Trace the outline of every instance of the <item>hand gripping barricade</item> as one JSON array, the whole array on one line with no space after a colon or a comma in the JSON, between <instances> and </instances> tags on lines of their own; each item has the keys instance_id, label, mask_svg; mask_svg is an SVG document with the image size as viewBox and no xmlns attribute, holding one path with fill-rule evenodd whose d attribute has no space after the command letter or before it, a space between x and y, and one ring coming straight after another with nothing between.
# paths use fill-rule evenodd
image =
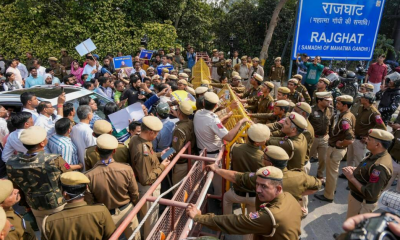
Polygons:
<instances>
[{"instance_id":1,"label":"hand gripping barricade","mask_svg":"<svg viewBox=\"0 0 400 240\"><path fill-rule=\"evenodd\" d=\"M148 213L149 215L155 204L162 204L168 206L162 214L154 227L146 239L162 240L166 239L171 240L183 239L189 236L200 235L198 227L191 219L187 217L185 210L189 203L193 203L200 209L206 207L206 198L217 198L222 199L222 196L207 195L207 191L213 179L214 173L205 171L206 162L211 163L223 160L224 146L221 150L217 158L207 158L205 148L198 156L191 155L190 148L191 144L189 141L177 154L175 157L136 205L112 235L110 240L117 240L131 221L141 208L147 201L154 202ZM151 195L157 187L166 176L180 158L189 159L188 164L188 173L186 177L174 186L162 194L157 198ZM136 233L139 232L147 217L145 217L131 236L125 236L129 239L133 239ZM178 189L171 200L161 198L166 194L175 189ZM187 150L188 154L184 154ZM225 184L223 180L223 185Z\"/></svg>"}]
</instances>

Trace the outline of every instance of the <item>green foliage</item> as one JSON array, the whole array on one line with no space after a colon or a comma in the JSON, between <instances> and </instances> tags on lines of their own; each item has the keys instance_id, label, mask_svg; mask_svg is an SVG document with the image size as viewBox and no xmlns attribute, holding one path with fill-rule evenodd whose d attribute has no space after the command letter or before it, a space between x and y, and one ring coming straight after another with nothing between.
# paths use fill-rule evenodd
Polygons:
<instances>
[{"instance_id":1,"label":"green foliage","mask_svg":"<svg viewBox=\"0 0 400 240\"><path fill-rule=\"evenodd\" d=\"M166 21L166 24L154 23L144 23L141 28L136 31L133 39L135 45L140 45L140 40L146 33L149 38L147 49L157 49L161 47L165 49L171 47L182 47L174 42L177 38L177 34L175 29L171 21Z\"/></svg>"},{"instance_id":2,"label":"green foliage","mask_svg":"<svg viewBox=\"0 0 400 240\"><path fill-rule=\"evenodd\" d=\"M386 38L386 35L384 35L378 34L374 51L374 58L378 57L379 55L383 54L387 55L390 51L391 52L396 56L397 56L396 52L393 46L393 39Z\"/></svg>"}]
</instances>

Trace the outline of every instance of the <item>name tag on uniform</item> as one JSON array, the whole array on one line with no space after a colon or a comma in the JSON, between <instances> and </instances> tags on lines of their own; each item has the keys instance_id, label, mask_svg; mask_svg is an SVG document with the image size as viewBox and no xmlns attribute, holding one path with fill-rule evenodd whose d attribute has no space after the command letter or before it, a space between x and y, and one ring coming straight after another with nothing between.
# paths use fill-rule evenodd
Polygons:
<instances>
[{"instance_id":1,"label":"name tag on uniform","mask_svg":"<svg viewBox=\"0 0 400 240\"><path fill-rule=\"evenodd\" d=\"M319 118L320 116L318 112L316 111L315 110L314 115L315 117Z\"/></svg>"}]
</instances>

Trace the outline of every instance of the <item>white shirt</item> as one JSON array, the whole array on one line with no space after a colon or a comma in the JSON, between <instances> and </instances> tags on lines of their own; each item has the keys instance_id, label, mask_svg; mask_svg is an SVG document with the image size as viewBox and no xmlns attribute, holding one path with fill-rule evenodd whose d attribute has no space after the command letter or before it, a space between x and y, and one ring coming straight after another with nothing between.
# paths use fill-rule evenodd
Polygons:
<instances>
[{"instance_id":1,"label":"white shirt","mask_svg":"<svg viewBox=\"0 0 400 240\"><path fill-rule=\"evenodd\" d=\"M50 138L54 133L55 135L55 122L62 118L61 116L57 115L55 119L53 120L52 116L48 117L47 117L44 115L40 114L37 118L34 124L36 126L40 126L44 128L46 130L47 134L47 138Z\"/></svg>"},{"instance_id":2,"label":"white shirt","mask_svg":"<svg viewBox=\"0 0 400 240\"><path fill-rule=\"evenodd\" d=\"M21 74L22 78L22 79L26 79L29 75L29 73L26 67L23 63L19 63L17 67L19 70Z\"/></svg>"},{"instance_id":3,"label":"white shirt","mask_svg":"<svg viewBox=\"0 0 400 240\"><path fill-rule=\"evenodd\" d=\"M45 70L47 69L42 66L40 66L37 70L37 74L38 76L42 76L44 78L46 73Z\"/></svg>"},{"instance_id":4,"label":"white shirt","mask_svg":"<svg viewBox=\"0 0 400 240\"><path fill-rule=\"evenodd\" d=\"M213 152L219 150L223 146L222 139L228 134L228 130L223 126L220 120L217 115L208 110L202 109L197 111L194 117L194 130L196 137L196 143L198 148L201 149L207 148L207 152Z\"/></svg>"},{"instance_id":5,"label":"white shirt","mask_svg":"<svg viewBox=\"0 0 400 240\"><path fill-rule=\"evenodd\" d=\"M26 153L28 151L27 150L19 139L21 134L24 129L17 129L8 136L7 141L5 145L4 149L2 153L2 158L3 162L7 162L14 154L15 151L18 152Z\"/></svg>"},{"instance_id":6,"label":"white shirt","mask_svg":"<svg viewBox=\"0 0 400 240\"><path fill-rule=\"evenodd\" d=\"M10 67L7 68L6 73L9 72L13 73L15 76L15 80L19 82L21 85L22 83L22 78L20 70L18 68L14 68L10 66Z\"/></svg>"},{"instance_id":7,"label":"white shirt","mask_svg":"<svg viewBox=\"0 0 400 240\"><path fill-rule=\"evenodd\" d=\"M3 139L8 133L9 135L9 131L7 127L7 122L4 118L0 118L0 143L4 142L3 141Z\"/></svg>"},{"instance_id":8,"label":"white shirt","mask_svg":"<svg viewBox=\"0 0 400 240\"><path fill-rule=\"evenodd\" d=\"M28 112L32 114L33 121L35 124L35 122L39 115L36 109L31 110L26 108L24 108L23 107L22 112Z\"/></svg>"},{"instance_id":9,"label":"white shirt","mask_svg":"<svg viewBox=\"0 0 400 240\"><path fill-rule=\"evenodd\" d=\"M79 162L81 162L85 167L84 160L85 152L88 147L96 145L96 139L93 135L93 130L91 129L89 124L84 123L80 122L72 128L70 135L72 142L74 143L78 150L78 156ZM85 169L82 170L85 171Z\"/></svg>"},{"instance_id":10,"label":"white shirt","mask_svg":"<svg viewBox=\"0 0 400 240\"><path fill-rule=\"evenodd\" d=\"M92 80L90 79L93 78L95 74L91 75L91 72L95 69L96 69L96 63L93 67L88 64L86 64L82 73L82 75L86 74L90 75L89 76L87 80L87 81ZM97 67L98 72L100 72L102 67L100 64L98 68ZM91 78L89 78L90 76L91 76Z\"/></svg>"}]
</instances>

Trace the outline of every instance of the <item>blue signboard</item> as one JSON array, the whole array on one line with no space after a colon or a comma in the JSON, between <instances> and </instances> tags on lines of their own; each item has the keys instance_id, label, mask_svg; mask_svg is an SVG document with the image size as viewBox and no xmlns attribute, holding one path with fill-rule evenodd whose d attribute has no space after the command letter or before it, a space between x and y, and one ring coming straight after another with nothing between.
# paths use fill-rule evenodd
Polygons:
<instances>
[{"instance_id":1,"label":"blue signboard","mask_svg":"<svg viewBox=\"0 0 400 240\"><path fill-rule=\"evenodd\" d=\"M128 56L117 57L113 58L114 64L115 69L128 68L133 68L132 58L129 54Z\"/></svg>"},{"instance_id":2,"label":"blue signboard","mask_svg":"<svg viewBox=\"0 0 400 240\"><path fill-rule=\"evenodd\" d=\"M143 49L140 53L139 58L142 59L151 59L153 52L154 51L148 50Z\"/></svg>"},{"instance_id":3,"label":"blue signboard","mask_svg":"<svg viewBox=\"0 0 400 240\"><path fill-rule=\"evenodd\" d=\"M371 60L373 53L383 11L385 0L299 0L299 7L293 50L293 59L295 59L297 54L305 53L311 57L320 56L325 59Z\"/></svg>"}]
</instances>

